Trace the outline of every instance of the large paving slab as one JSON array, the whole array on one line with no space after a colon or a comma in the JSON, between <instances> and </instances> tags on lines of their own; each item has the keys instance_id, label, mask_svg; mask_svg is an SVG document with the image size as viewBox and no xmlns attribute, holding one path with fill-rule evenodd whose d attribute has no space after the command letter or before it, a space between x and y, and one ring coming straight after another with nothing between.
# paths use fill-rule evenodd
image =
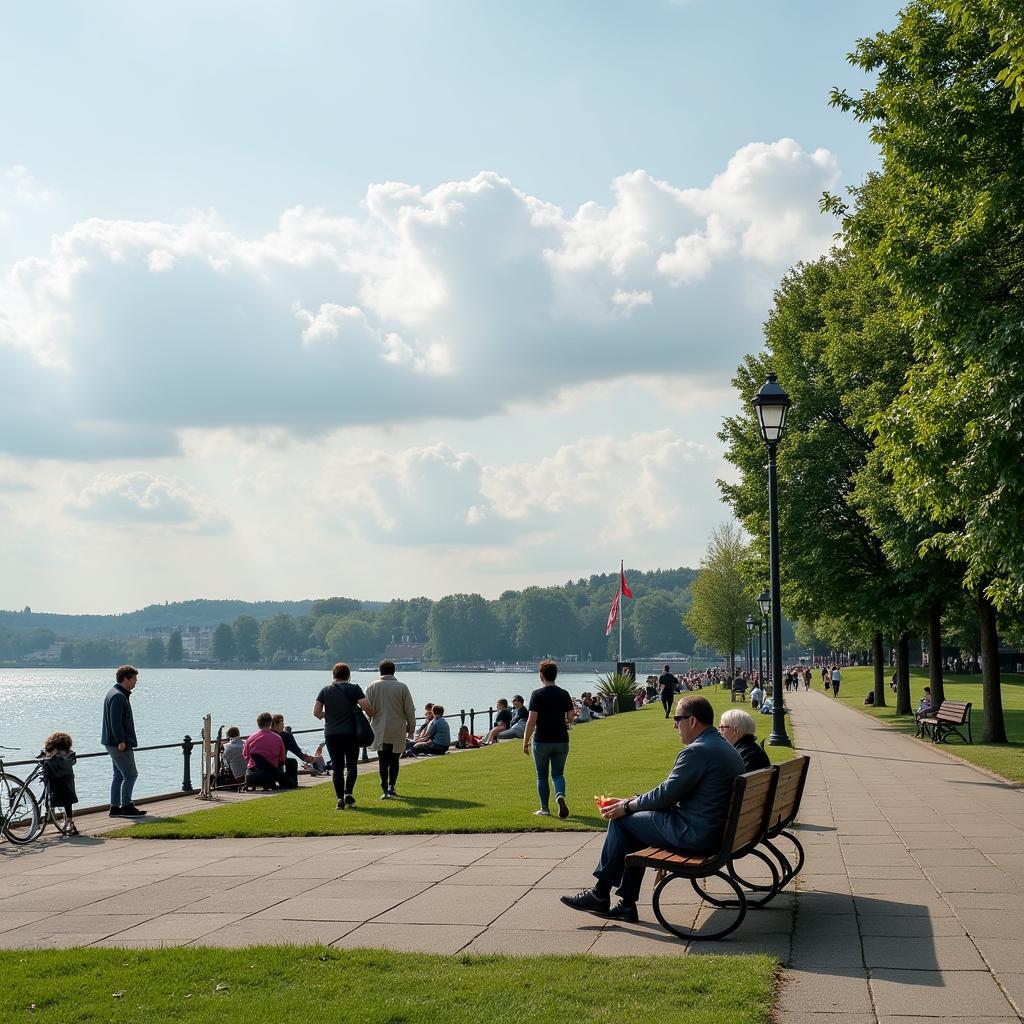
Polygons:
<instances>
[{"instance_id":1,"label":"large paving slab","mask_svg":"<svg viewBox=\"0 0 1024 1024\"><path fill-rule=\"evenodd\" d=\"M316 942L343 947L382 947L412 951L539 954L570 951L611 956L770 953L786 965L776 1013L783 1024L890 1024L928 1021L1021 1022L1024 1005L1024 793L814 691L788 695L799 747L813 758L798 831L807 862L795 887L762 911L751 911L742 927L723 943L686 945L670 938L654 923L647 880L637 925L614 925L564 909L557 896L587 886L603 837L588 832L140 841L103 839L102 830L121 824L96 814L81 818L87 834L77 840L50 839L20 850L0 843L0 948L88 945L126 947ZM712 916L683 882L665 890L666 912L692 925ZM191 796L152 809L178 814L202 806Z\"/></svg>"}]
</instances>

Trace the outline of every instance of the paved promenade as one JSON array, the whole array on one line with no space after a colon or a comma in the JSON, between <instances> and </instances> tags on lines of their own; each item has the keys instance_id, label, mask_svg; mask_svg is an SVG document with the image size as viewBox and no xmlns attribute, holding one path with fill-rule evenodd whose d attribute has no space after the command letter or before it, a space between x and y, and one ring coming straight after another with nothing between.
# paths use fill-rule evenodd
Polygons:
<instances>
[{"instance_id":1,"label":"paved promenade","mask_svg":"<svg viewBox=\"0 0 1024 1024\"><path fill-rule=\"evenodd\" d=\"M800 832L809 856L795 893L780 896L769 909L753 911L728 941L688 947L665 936L645 905L638 925L613 925L562 908L556 897L587 885L602 838L590 832L130 842L90 836L19 849L0 844L0 947L211 945L246 945L254 938L439 952L589 952L603 955L771 952L786 964L778 1017L787 1024L887 1024L934 1019L995 1024L1024 1020L1024 791L991 779L814 691L790 696L800 745L813 759ZM685 883L678 883L678 913L698 913ZM369 778L362 793L376 795Z\"/></svg>"}]
</instances>

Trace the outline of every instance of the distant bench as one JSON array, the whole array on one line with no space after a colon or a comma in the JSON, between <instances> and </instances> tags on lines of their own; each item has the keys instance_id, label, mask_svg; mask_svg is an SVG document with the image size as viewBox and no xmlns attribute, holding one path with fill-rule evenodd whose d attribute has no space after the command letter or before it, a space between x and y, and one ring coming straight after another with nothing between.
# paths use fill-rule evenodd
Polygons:
<instances>
[{"instance_id":1,"label":"distant bench","mask_svg":"<svg viewBox=\"0 0 1024 1024\"><path fill-rule=\"evenodd\" d=\"M955 734L965 743L972 743L970 719L972 704L967 702L944 700L935 714L923 717L918 720L918 735L929 738L936 743L944 742L950 734ZM966 727L966 737L961 730Z\"/></svg>"}]
</instances>

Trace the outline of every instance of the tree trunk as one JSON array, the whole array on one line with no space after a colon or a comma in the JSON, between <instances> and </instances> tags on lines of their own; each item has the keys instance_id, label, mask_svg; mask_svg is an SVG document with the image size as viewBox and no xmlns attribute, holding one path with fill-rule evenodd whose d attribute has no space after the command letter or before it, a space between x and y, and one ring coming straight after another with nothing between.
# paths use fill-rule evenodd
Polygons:
<instances>
[{"instance_id":1,"label":"tree trunk","mask_svg":"<svg viewBox=\"0 0 1024 1024\"><path fill-rule=\"evenodd\" d=\"M873 637L874 694L874 707L886 707L886 694L883 637L881 632L876 632Z\"/></svg>"},{"instance_id":2,"label":"tree trunk","mask_svg":"<svg viewBox=\"0 0 1024 1024\"><path fill-rule=\"evenodd\" d=\"M910 662L909 633L901 632L898 637L896 675L897 675L896 710L896 715L908 715L912 713L912 709L910 689Z\"/></svg>"},{"instance_id":3,"label":"tree trunk","mask_svg":"<svg viewBox=\"0 0 1024 1024\"><path fill-rule=\"evenodd\" d=\"M943 609L941 602L935 601L929 611L929 684L931 691L932 706L939 706L944 699L944 691L942 657L942 639L941 618Z\"/></svg>"},{"instance_id":4,"label":"tree trunk","mask_svg":"<svg viewBox=\"0 0 1024 1024\"><path fill-rule=\"evenodd\" d=\"M982 696L984 707L984 722L982 743L1007 743L1007 738L1002 704L996 616L996 610L985 594L985 582L978 586L977 596L981 642L982 676Z\"/></svg>"}]
</instances>

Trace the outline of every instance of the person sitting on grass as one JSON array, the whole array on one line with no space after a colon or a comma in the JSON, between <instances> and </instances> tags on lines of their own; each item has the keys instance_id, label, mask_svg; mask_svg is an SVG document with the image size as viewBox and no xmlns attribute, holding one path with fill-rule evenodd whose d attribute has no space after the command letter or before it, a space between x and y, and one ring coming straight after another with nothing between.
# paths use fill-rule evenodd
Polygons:
<instances>
[{"instance_id":1,"label":"person sitting on grass","mask_svg":"<svg viewBox=\"0 0 1024 1024\"><path fill-rule=\"evenodd\" d=\"M511 721L509 727L498 733L492 742L506 739L523 738L525 731L528 715L524 699L521 695L515 695L512 702Z\"/></svg>"},{"instance_id":2,"label":"person sitting on grass","mask_svg":"<svg viewBox=\"0 0 1024 1024\"><path fill-rule=\"evenodd\" d=\"M462 724L459 729L457 739L454 746L458 749L474 749L481 747L481 738L471 733L468 726Z\"/></svg>"},{"instance_id":3,"label":"person sitting on grass","mask_svg":"<svg viewBox=\"0 0 1024 1024\"><path fill-rule=\"evenodd\" d=\"M740 753L713 727L714 711L709 701L701 696L683 696L675 708L674 725L683 746L666 781L641 796L612 800L601 807L601 816L609 823L601 855L595 871L596 885L573 896L561 896L561 902L570 908L618 921L635 922L639 919L636 906L645 868L626 865L626 855L652 845L681 853L705 855L716 850L721 841L734 780L746 770ZM611 889L617 885L620 901L612 908L610 901Z\"/></svg>"},{"instance_id":4,"label":"person sitting on grass","mask_svg":"<svg viewBox=\"0 0 1024 1024\"><path fill-rule=\"evenodd\" d=\"M74 764L77 758L73 750L73 739L67 732L53 732L44 742L42 754L43 773L49 786L51 801L54 806L63 808L66 820L65 835L78 836L79 832L73 820L73 804L78 802L75 784Z\"/></svg>"},{"instance_id":5,"label":"person sitting on grass","mask_svg":"<svg viewBox=\"0 0 1024 1024\"><path fill-rule=\"evenodd\" d=\"M444 707L435 703L432 707L432 718L427 724L423 739L413 744L411 752L412 756L427 755L441 755L447 753L451 743L450 726L444 716Z\"/></svg>"},{"instance_id":6,"label":"person sitting on grass","mask_svg":"<svg viewBox=\"0 0 1024 1024\"><path fill-rule=\"evenodd\" d=\"M432 719L432 715L433 703L427 702L424 706L424 721L422 725L417 731L413 739L413 743L420 741L424 738L428 727Z\"/></svg>"},{"instance_id":7,"label":"person sitting on grass","mask_svg":"<svg viewBox=\"0 0 1024 1024\"><path fill-rule=\"evenodd\" d=\"M231 725L227 730L226 734L228 741L222 752L222 759L235 784L240 785L244 784L247 765L247 760L243 753L244 742L241 737L239 728Z\"/></svg>"},{"instance_id":8,"label":"person sitting on grass","mask_svg":"<svg viewBox=\"0 0 1024 1024\"><path fill-rule=\"evenodd\" d=\"M494 724L483 740L482 745L488 745L497 741L499 734L511 728L512 722L512 711L507 700L503 698L499 698L496 702L497 710L494 720Z\"/></svg>"},{"instance_id":9,"label":"person sitting on grass","mask_svg":"<svg viewBox=\"0 0 1024 1024\"><path fill-rule=\"evenodd\" d=\"M756 723L752 716L745 711L737 709L731 709L721 713L719 731L735 748L741 755L747 772L770 767L770 762L765 750L756 742Z\"/></svg>"},{"instance_id":10,"label":"person sitting on grass","mask_svg":"<svg viewBox=\"0 0 1024 1024\"><path fill-rule=\"evenodd\" d=\"M245 777L245 786L265 789L282 788L297 788L297 778L294 770L290 771L286 768L287 757L284 744L280 736L272 729L273 715L268 712L262 712L257 717L256 723L259 728L245 740L243 754L247 760L247 769ZM296 767L294 760L291 767Z\"/></svg>"}]
</instances>

